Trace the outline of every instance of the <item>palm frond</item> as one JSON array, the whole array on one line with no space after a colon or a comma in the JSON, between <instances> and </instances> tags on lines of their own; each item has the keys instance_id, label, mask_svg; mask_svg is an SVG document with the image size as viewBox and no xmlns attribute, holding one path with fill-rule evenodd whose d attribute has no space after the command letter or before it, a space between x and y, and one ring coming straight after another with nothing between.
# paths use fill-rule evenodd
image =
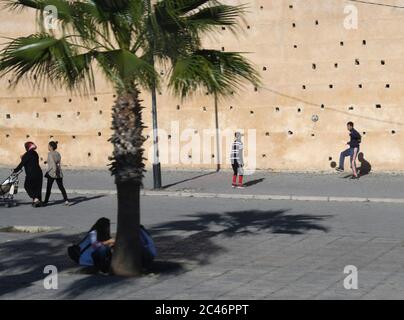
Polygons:
<instances>
[{"instance_id":1,"label":"palm frond","mask_svg":"<svg viewBox=\"0 0 404 320\"><path fill-rule=\"evenodd\" d=\"M134 83L138 83L146 88L151 88L154 83L158 85L158 75L153 66L147 61L138 57L130 51L123 49L103 52L98 52L96 58L108 78L119 85L120 89L124 89L133 84Z\"/></svg>"},{"instance_id":2,"label":"palm frond","mask_svg":"<svg viewBox=\"0 0 404 320\"><path fill-rule=\"evenodd\" d=\"M250 62L239 53L233 52L224 52L213 50L199 50L188 56L180 58L173 67L170 77L169 86L175 94L183 98L191 94L192 92L206 90L219 96L225 96L230 94L237 90L241 89L246 82L252 83L257 86L261 83L259 75Z\"/></svg>"},{"instance_id":3,"label":"palm frond","mask_svg":"<svg viewBox=\"0 0 404 320\"><path fill-rule=\"evenodd\" d=\"M30 80L34 87L42 87L48 82L54 86L80 89L94 88L94 80L91 67L92 53L79 54L78 49L64 38L59 39L47 34L40 33L24 37L17 38L10 42L0 52L0 77L10 73L12 78L11 86L15 86L24 78Z\"/></svg>"}]
</instances>

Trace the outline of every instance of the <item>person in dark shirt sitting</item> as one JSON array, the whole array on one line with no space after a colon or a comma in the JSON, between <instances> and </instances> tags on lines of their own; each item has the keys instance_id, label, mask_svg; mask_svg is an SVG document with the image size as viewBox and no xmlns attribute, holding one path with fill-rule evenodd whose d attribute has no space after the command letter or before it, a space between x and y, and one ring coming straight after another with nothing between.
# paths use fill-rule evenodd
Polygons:
<instances>
[{"instance_id":1,"label":"person in dark shirt sitting","mask_svg":"<svg viewBox=\"0 0 404 320\"><path fill-rule=\"evenodd\" d=\"M352 175L351 179L359 179L356 166L356 159L358 155L360 147L361 140L361 136L358 131L357 132L354 128L354 123L352 122L348 122L347 124L347 128L350 133L350 140L347 144L349 145L349 148L342 152L341 152L340 156L339 167L336 168L337 171L343 172L344 170L344 163L345 157L350 156L350 163L353 173L353 177Z\"/></svg>"},{"instance_id":2,"label":"person in dark shirt sitting","mask_svg":"<svg viewBox=\"0 0 404 320\"><path fill-rule=\"evenodd\" d=\"M21 156L21 161L19 165L14 169L14 172L18 172L24 167L26 175L24 187L29 197L33 199L32 205L35 207L41 206L42 202L41 196L42 190L42 181L43 183L42 171L39 164L39 157L37 152L35 151L37 147L33 142L26 142L24 145L26 153Z\"/></svg>"}]
</instances>

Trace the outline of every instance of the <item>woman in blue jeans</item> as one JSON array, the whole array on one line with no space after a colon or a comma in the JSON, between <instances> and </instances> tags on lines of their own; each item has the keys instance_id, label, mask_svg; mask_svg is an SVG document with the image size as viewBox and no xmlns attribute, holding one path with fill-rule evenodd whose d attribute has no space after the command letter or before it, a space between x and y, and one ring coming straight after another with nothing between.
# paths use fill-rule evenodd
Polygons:
<instances>
[{"instance_id":1,"label":"woman in blue jeans","mask_svg":"<svg viewBox=\"0 0 404 320\"><path fill-rule=\"evenodd\" d=\"M340 156L339 167L336 168L337 171L343 172L344 170L344 163L345 157L350 157L350 163L353 173L353 177L352 175L351 179L358 179L359 177L357 172L356 163L356 159L360 150L361 136L358 131L355 130L353 122L348 122L347 124L347 128L350 133L350 141L347 143L350 147L342 152L341 152Z\"/></svg>"}]
</instances>

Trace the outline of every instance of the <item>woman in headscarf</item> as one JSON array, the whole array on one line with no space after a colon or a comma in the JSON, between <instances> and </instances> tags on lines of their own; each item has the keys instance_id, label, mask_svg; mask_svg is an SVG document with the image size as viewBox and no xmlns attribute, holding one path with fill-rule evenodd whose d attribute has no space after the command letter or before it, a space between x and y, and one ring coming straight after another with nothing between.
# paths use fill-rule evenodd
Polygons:
<instances>
[{"instance_id":1,"label":"woman in headscarf","mask_svg":"<svg viewBox=\"0 0 404 320\"><path fill-rule=\"evenodd\" d=\"M43 177L42 176L42 171L39 164L39 157L36 151L37 147L33 142L26 142L24 145L26 153L21 156L21 161L19 165L14 169L14 172L19 172L24 166L26 176L25 180L24 187L29 197L33 199L32 205L35 207L41 206L41 198Z\"/></svg>"}]
</instances>

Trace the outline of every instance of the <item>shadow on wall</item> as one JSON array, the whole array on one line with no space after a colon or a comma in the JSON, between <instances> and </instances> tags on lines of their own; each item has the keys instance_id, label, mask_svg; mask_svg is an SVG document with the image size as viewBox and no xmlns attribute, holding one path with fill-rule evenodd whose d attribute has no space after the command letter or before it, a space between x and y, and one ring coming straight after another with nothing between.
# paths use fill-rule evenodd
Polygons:
<instances>
[{"instance_id":1,"label":"shadow on wall","mask_svg":"<svg viewBox=\"0 0 404 320\"><path fill-rule=\"evenodd\" d=\"M159 274L178 274L186 271L183 266L184 260L194 265L205 265L211 263L211 259L227 251L217 240L216 236L229 237L267 233L298 235L314 230L327 233L329 229L321 224L329 215L286 214L289 210L264 211L254 210L228 212L200 213L184 217L184 219L156 225L150 229L158 251L157 258L150 271ZM69 284L56 293L57 298L70 299L93 291L106 292L124 285L135 285L139 280L112 276L108 277L96 274L86 275L67 257L67 248L70 244L81 240L83 235L69 235L58 233L50 233L33 238L9 242L0 244L0 297L18 290L23 290L43 280L45 276L43 270L46 265L55 265L58 269L59 273L63 272L65 278L64 283L68 280Z\"/></svg>"},{"instance_id":2,"label":"shadow on wall","mask_svg":"<svg viewBox=\"0 0 404 320\"><path fill-rule=\"evenodd\" d=\"M358 160L360 164L360 165L359 169L358 167L359 175L362 176L366 175L370 173L372 168L371 164L364 158L364 153L362 152L361 151L358 155Z\"/></svg>"},{"instance_id":3,"label":"shadow on wall","mask_svg":"<svg viewBox=\"0 0 404 320\"><path fill-rule=\"evenodd\" d=\"M357 169L360 176L362 176L366 175L370 173L372 168L371 164L364 158L364 153L362 152L360 152L357 159L360 164L360 165ZM334 169L335 168L337 167L337 163L334 161L333 160L330 164L330 167ZM348 177L352 175L347 176Z\"/></svg>"}]
</instances>

